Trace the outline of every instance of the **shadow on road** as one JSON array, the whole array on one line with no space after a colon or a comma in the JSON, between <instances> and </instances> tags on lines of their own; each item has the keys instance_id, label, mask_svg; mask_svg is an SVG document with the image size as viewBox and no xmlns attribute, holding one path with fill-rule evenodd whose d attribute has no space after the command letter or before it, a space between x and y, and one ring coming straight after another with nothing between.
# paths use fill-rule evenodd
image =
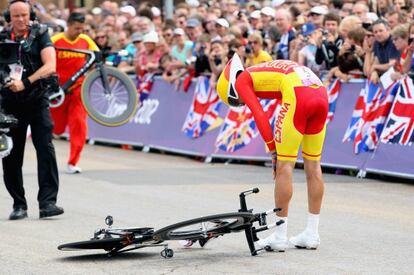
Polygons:
<instances>
[{"instance_id":1,"label":"shadow on road","mask_svg":"<svg viewBox=\"0 0 414 275\"><path fill-rule=\"evenodd\" d=\"M110 257L105 254L94 254L80 255L58 258L57 261L62 262L79 262L100 261L115 261L134 260L145 259L151 257L158 257L156 256L162 257L158 254L160 253L136 252L128 252L128 253L116 255Z\"/></svg>"}]
</instances>

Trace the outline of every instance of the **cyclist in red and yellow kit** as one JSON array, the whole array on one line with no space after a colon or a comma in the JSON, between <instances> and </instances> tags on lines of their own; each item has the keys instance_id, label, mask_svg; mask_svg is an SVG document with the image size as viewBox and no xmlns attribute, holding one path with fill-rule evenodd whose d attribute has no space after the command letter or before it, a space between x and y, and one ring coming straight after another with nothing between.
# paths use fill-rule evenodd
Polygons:
<instances>
[{"instance_id":1,"label":"cyclist in red and yellow kit","mask_svg":"<svg viewBox=\"0 0 414 275\"><path fill-rule=\"evenodd\" d=\"M72 174L81 172L81 168L77 166L83 148L85 143L87 132L87 114L81 100L81 87L84 77L80 77L70 88L70 93L66 95L65 99L62 105L56 108L52 108L51 112L54 123L54 133L59 135L63 133L68 125L70 138L70 154L67 167L67 172ZM64 33L60 33L52 37L52 41L57 48L80 49L98 51L100 50L90 37L82 33L84 28L85 17L82 13L72 12L68 19L68 28ZM66 51L61 51L57 50L57 71L59 78L60 85L62 85L74 75L86 62L86 58L85 54Z\"/></svg>"},{"instance_id":2,"label":"cyclist in red and yellow kit","mask_svg":"<svg viewBox=\"0 0 414 275\"><path fill-rule=\"evenodd\" d=\"M227 104L231 106L247 105L252 112L258 128L272 155L272 160L274 164L275 192L275 205L283 210L277 213L278 219L284 220L283 224L277 227L275 232L267 238L259 240L256 244L260 247L270 246L274 250L283 251L288 247L287 234L287 220L289 203L292 196L292 176L300 145L302 144L302 156L304 160L308 191L308 205L309 211L307 228L300 234L290 239L291 243L297 247L305 247L309 249L316 249L320 242L318 230L319 216L324 189L320 160L326 129L325 123L328 110L328 101L325 88L318 77L308 68L288 60L276 60L260 64L244 69L238 56L236 55L229 61L219 78L217 85L217 91L221 99ZM276 119L275 132L271 127L268 118L259 102L259 98L276 99L281 100L281 109Z\"/></svg>"}]
</instances>

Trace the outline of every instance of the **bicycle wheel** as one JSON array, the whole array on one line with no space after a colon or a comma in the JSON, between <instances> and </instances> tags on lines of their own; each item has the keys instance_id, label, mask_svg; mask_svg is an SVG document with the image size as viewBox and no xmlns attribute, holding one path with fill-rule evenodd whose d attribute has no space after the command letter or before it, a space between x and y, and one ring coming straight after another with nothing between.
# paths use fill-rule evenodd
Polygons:
<instances>
[{"instance_id":1,"label":"bicycle wheel","mask_svg":"<svg viewBox=\"0 0 414 275\"><path fill-rule=\"evenodd\" d=\"M96 69L89 73L82 84L81 95L82 101L89 116L98 123L105 126L119 126L127 123L134 114L137 107L137 97L138 99L136 88L131 79L124 73L112 67L105 66L104 69L108 77L110 93L105 93L101 73Z\"/></svg>"},{"instance_id":2,"label":"bicycle wheel","mask_svg":"<svg viewBox=\"0 0 414 275\"><path fill-rule=\"evenodd\" d=\"M224 214L220 214L207 216L189 220L174 224L171 225L158 230L154 233L153 238L160 241L167 240L196 240L215 237L230 233L233 231L239 231L243 225L249 224L255 218L254 214L248 213L226 213Z\"/></svg>"},{"instance_id":3,"label":"bicycle wheel","mask_svg":"<svg viewBox=\"0 0 414 275\"><path fill-rule=\"evenodd\" d=\"M92 239L87 241L83 241L64 244L58 246L58 249L63 251L76 250L97 249L102 249L106 251L110 251L114 249L126 246L128 244L126 239L122 237L114 237L116 238L96 239Z\"/></svg>"}]
</instances>

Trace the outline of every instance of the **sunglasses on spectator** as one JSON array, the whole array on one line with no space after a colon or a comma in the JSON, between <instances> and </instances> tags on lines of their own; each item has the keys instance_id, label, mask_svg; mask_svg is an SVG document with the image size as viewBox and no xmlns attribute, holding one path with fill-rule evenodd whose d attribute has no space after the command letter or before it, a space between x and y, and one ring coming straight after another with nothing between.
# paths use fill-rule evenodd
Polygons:
<instances>
[{"instance_id":1,"label":"sunglasses on spectator","mask_svg":"<svg viewBox=\"0 0 414 275\"><path fill-rule=\"evenodd\" d=\"M259 44L259 42L254 40L253 41L249 41L248 43L253 44Z\"/></svg>"},{"instance_id":2,"label":"sunglasses on spectator","mask_svg":"<svg viewBox=\"0 0 414 275\"><path fill-rule=\"evenodd\" d=\"M106 36L96 36L96 39L99 39L106 38Z\"/></svg>"},{"instance_id":3,"label":"sunglasses on spectator","mask_svg":"<svg viewBox=\"0 0 414 275\"><path fill-rule=\"evenodd\" d=\"M164 33L163 36L166 37L170 37L174 34L170 33Z\"/></svg>"},{"instance_id":4,"label":"sunglasses on spectator","mask_svg":"<svg viewBox=\"0 0 414 275\"><path fill-rule=\"evenodd\" d=\"M321 16L321 14L315 13L311 13L308 15L313 16Z\"/></svg>"}]
</instances>

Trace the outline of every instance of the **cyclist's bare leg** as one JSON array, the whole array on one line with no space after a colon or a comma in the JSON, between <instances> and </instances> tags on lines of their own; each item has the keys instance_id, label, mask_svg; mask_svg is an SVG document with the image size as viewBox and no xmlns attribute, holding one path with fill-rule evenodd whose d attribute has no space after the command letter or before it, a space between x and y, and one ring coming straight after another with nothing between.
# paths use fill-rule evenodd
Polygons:
<instances>
[{"instance_id":1,"label":"cyclist's bare leg","mask_svg":"<svg viewBox=\"0 0 414 275\"><path fill-rule=\"evenodd\" d=\"M307 180L308 202L308 211L309 209L307 225L303 232L289 239L294 246L302 248L315 249L319 246L320 240L318 231L319 223L319 215L321 208L322 200L324 192L324 183L320 164L320 160L310 160L304 159L304 163L306 176Z\"/></svg>"},{"instance_id":2,"label":"cyclist's bare leg","mask_svg":"<svg viewBox=\"0 0 414 275\"><path fill-rule=\"evenodd\" d=\"M319 160L310 160L304 159L304 166L307 180L308 202L308 208L310 213L316 215L320 213L321 206L324 192L324 182L321 168Z\"/></svg>"},{"instance_id":3,"label":"cyclist's bare leg","mask_svg":"<svg viewBox=\"0 0 414 275\"><path fill-rule=\"evenodd\" d=\"M260 240L256 243L258 248L264 248L268 247L273 250L280 251L284 251L287 247L287 224L288 208L292 195L292 176L295 162L278 160L276 168L275 183L274 194L275 204L277 208L282 208L281 212L277 212L277 220L283 220L284 223L276 227L275 231L270 235L266 238Z\"/></svg>"},{"instance_id":4,"label":"cyclist's bare leg","mask_svg":"<svg viewBox=\"0 0 414 275\"><path fill-rule=\"evenodd\" d=\"M292 180L293 170L296 163L292 161L288 161L278 160L277 163L275 181L274 198L276 207L283 209L277 213L277 216L282 217L288 217L288 208L292 195Z\"/></svg>"}]
</instances>

